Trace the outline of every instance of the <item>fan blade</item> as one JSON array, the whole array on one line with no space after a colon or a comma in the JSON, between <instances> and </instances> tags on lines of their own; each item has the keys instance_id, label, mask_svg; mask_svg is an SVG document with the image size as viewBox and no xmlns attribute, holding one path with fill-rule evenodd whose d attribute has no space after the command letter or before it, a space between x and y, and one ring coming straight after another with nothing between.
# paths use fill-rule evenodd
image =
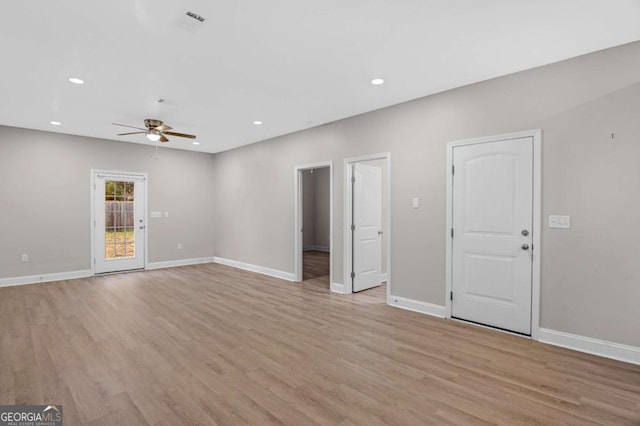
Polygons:
<instances>
[{"instance_id":1,"label":"fan blade","mask_svg":"<svg viewBox=\"0 0 640 426\"><path fill-rule=\"evenodd\" d=\"M189 138L194 139L197 137L194 135L183 133L174 132L166 131L168 132L163 132L167 135Z\"/></svg>"},{"instance_id":2,"label":"fan blade","mask_svg":"<svg viewBox=\"0 0 640 426\"><path fill-rule=\"evenodd\" d=\"M133 132L118 134L118 136L126 135L139 134L148 133L145 131L142 131L138 132Z\"/></svg>"},{"instance_id":3,"label":"fan blade","mask_svg":"<svg viewBox=\"0 0 640 426\"><path fill-rule=\"evenodd\" d=\"M155 127L155 131L156 130L163 132L167 131L168 130L172 129L172 127L165 124L162 124L162 125Z\"/></svg>"},{"instance_id":4,"label":"fan blade","mask_svg":"<svg viewBox=\"0 0 640 426\"><path fill-rule=\"evenodd\" d=\"M126 127L132 128L140 130L142 130L146 131L148 129L144 128L141 128L133 126L131 126L123 124L115 123L111 123L114 125Z\"/></svg>"},{"instance_id":5,"label":"fan blade","mask_svg":"<svg viewBox=\"0 0 640 426\"><path fill-rule=\"evenodd\" d=\"M167 142L170 140L168 139L162 134L160 138L160 142Z\"/></svg>"}]
</instances>

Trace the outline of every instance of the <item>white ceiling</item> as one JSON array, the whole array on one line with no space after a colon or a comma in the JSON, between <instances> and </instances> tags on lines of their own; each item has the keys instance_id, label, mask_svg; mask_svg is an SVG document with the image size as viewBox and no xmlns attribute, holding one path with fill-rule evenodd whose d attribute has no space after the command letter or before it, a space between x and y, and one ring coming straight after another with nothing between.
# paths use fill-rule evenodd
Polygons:
<instances>
[{"instance_id":1,"label":"white ceiling","mask_svg":"<svg viewBox=\"0 0 640 426\"><path fill-rule=\"evenodd\" d=\"M112 121L141 127L144 118L160 118L173 126L175 131L198 134L199 147L187 139L171 138L168 147L215 153L453 88L640 39L640 0L331 0L313 1L291 0L12 0L0 4L0 124L148 144L144 135L115 136L128 129L111 126ZM185 15L188 10L205 17L203 24ZM69 77L81 77L86 83L80 86L67 82ZM379 76L387 81L376 87L369 82ZM50 120L62 121L62 126L51 126ZM252 124L255 119L265 122L260 127Z\"/></svg>"}]
</instances>

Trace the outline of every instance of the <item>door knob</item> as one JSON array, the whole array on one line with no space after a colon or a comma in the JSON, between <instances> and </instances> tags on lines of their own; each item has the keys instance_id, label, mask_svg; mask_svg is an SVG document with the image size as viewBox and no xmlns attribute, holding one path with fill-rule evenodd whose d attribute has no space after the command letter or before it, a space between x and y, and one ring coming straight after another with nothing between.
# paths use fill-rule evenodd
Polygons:
<instances>
[{"instance_id":1,"label":"door knob","mask_svg":"<svg viewBox=\"0 0 640 426\"><path fill-rule=\"evenodd\" d=\"M524 244L521 246L522 250L527 250L529 249L529 245L525 243L526 244Z\"/></svg>"},{"instance_id":2,"label":"door knob","mask_svg":"<svg viewBox=\"0 0 640 426\"><path fill-rule=\"evenodd\" d=\"M527 236L529 235L529 231L525 229L521 231L521 233L523 236Z\"/></svg>"},{"instance_id":3,"label":"door knob","mask_svg":"<svg viewBox=\"0 0 640 426\"><path fill-rule=\"evenodd\" d=\"M379 230L378 233L378 235L382 235L383 233L384 232Z\"/></svg>"}]
</instances>

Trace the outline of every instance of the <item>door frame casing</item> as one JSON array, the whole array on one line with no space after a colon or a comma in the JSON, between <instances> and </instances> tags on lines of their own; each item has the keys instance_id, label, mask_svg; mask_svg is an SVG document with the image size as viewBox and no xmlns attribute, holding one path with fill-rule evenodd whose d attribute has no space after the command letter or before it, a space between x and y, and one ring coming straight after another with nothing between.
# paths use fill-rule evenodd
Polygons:
<instances>
[{"instance_id":1,"label":"door frame casing","mask_svg":"<svg viewBox=\"0 0 640 426\"><path fill-rule=\"evenodd\" d=\"M96 257L95 248L95 194L96 190L95 181L97 174L112 175L115 177L131 177L144 178L143 216L144 218L144 251L143 256L144 262L143 271L148 266L148 235L149 231L148 208L148 174L144 172L136 172L120 171L97 169L90 169L90 233L91 255L90 261L91 267L91 274L96 276L95 267L95 261Z\"/></svg>"},{"instance_id":2,"label":"door frame casing","mask_svg":"<svg viewBox=\"0 0 640 426\"><path fill-rule=\"evenodd\" d=\"M324 161L320 162L298 165L294 167L294 282L301 282L303 273L302 256L303 258L303 236L302 232L303 220L303 195L302 172L306 170L324 168L328 167L330 176L329 187L329 229L330 233L329 238L329 258L330 278L329 280L331 287L333 282L333 257L334 249L333 226L333 161Z\"/></svg>"},{"instance_id":3,"label":"door frame casing","mask_svg":"<svg viewBox=\"0 0 640 426\"><path fill-rule=\"evenodd\" d=\"M383 186L382 190L386 192L386 241L386 304L390 304L392 280L391 255L392 227L391 229L391 152L385 152L383 153L373 154L354 157L344 159L344 204L343 208L344 212L343 223L343 294L349 294L353 293L353 284L351 278L352 252L353 246L351 230L352 206L353 196L351 182L353 175L352 165L359 162L364 162L374 160L386 160L386 182L383 178Z\"/></svg>"},{"instance_id":4,"label":"door frame casing","mask_svg":"<svg viewBox=\"0 0 640 426\"><path fill-rule=\"evenodd\" d=\"M453 177L452 172L454 147L501 141L505 140L531 137L533 141L533 191L532 268L531 328L531 339L539 340L540 318L540 275L542 246L541 241L542 228L541 213L541 191L542 185L541 174L542 168L541 164L542 156L542 129L534 129L525 131L454 141L447 143L447 166L446 170L447 176L446 180L447 185L446 224L446 275L445 310L447 319L451 319L452 309L452 302L449 296L452 290L453 262L452 264L453 246L451 231L453 224Z\"/></svg>"}]
</instances>

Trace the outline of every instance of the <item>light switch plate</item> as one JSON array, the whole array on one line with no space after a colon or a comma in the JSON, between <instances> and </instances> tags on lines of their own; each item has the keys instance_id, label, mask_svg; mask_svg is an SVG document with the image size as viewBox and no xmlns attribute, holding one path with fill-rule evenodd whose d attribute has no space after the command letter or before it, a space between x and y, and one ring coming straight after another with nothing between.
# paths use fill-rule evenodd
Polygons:
<instances>
[{"instance_id":1,"label":"light switch plate","mask_svg":"<svg viewBox=\"0 0 640 426\"><path fill-rule=\"evenodd\" d=\"M549 215L549 219L548 226L550 228L558 228L567 229L571 227L571 220L570 216L556 215Z\"/></svg>"},{"instance_id":2,"label":"light switch plate","mask_svg":"<svg viewBox=\"0 0 640 426\"><path fill-rule=\"evenodd\" d=\"M152 219L153 218L158 218L162 217L162 212L158 211L151 211L150 215Z\"/></svg>"},{"instance_id":3,"label":"light switch plate","mask_svg":"<svg viewBox=\"0 0 640 426\"><path fill-rule=\"evenodd\" d=\"M412 200L412 208L416 209L419 208L419 197L413 197Z\"/></svg>"}]
</instances>

